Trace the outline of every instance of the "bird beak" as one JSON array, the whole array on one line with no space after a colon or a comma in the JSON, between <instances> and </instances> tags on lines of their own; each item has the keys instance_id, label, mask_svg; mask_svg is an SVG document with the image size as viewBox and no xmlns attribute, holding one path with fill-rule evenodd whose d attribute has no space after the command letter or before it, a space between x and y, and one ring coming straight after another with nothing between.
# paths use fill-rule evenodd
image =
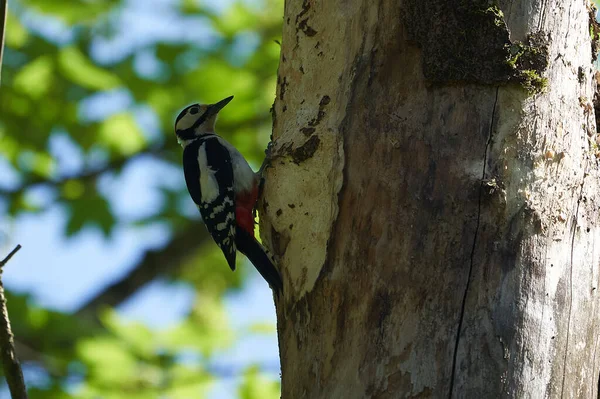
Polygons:
<instances>
[{"instance_id":1,"label":"bird beak","mask_svg":"<svg viewBox=\"0 0 600 399\"><path fill-rule=\"evenodd\" d=\"M214 104L210 105L210 113L211 115L215 115L230 102L233 98L233 96L230 96Z\"/></svg>"}]
</instances>

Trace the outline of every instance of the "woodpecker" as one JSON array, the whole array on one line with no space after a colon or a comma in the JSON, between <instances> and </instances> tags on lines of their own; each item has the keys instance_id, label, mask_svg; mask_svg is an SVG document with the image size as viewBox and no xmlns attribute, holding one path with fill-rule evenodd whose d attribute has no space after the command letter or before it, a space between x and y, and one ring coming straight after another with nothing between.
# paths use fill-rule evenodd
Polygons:
<instances>
[{"instance_id":1,"label":"woodpecker","mask_svg":"<svg viewBox=\"0 0 600 399\"><path fill-rule=\"evenodd\" d=\"M260 176L252 170L247 161L239 151L224 139L216 134L214 129L217 116L220 110L232 100L233 95L213 104L193 104L182 110L175 120L175 131L178 141L183 148L183 167L186 184L192 199L198 208L209 233L222 251L231 269L235 271L236 250L242 251L276 293L282 292L283 286L281 278L272 261L261 244L257 242L254 236L254 209L258 196Z\"/></svg>"}]
</instances>

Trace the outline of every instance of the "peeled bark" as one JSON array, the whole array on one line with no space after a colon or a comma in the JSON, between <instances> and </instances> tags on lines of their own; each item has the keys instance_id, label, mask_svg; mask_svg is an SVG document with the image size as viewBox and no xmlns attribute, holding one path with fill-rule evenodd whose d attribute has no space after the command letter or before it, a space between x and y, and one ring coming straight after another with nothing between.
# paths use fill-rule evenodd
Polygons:
<instances>
[{"instance_id":1,"label":"peeled bark","mask_svg":"<svg viewBox=\"0 0 600 399\"><path fill-rule=\"evenodd\" d=\"M317 1L286 1L278 90L274 108L274 152L272 168L268 169L261 220L262 237L280 259L286 293L277 303L283 398L512 397L596 397L599 370L597 345L600 232L598 226L599 198L595 111L592 104L596 87L592 57L589 4L581 0L503 0L491 8L486 1L438 0Z\"/></svg>"}]
</instances>

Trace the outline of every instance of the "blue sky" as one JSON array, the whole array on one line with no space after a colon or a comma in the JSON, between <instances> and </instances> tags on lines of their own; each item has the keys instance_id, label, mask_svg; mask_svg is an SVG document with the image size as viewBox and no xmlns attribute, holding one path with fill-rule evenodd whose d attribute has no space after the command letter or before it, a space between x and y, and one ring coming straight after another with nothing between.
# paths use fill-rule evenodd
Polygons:
<instances>
[{"instance_id":1,"label":"blue sky","mask_svg":"<svg viewBox=\"0 0 600 399\"><path fill-rule=\"evenodd\" d=\"M142 228L118 227L108 240L96 229L87 229L69 240L64 237L65 210L58 206L53 206L43 213L20 216L13 220L3 220L0 224L0 250L7 254L17 243L24 246L5 269L3 279L8 289L31 293L40 305L63 311L73 311L105 286L127 273L134 266L146 250L163 246L168 241L169 231L159 224ZM94 43L93 52L99 59L109 60L156 39L167 41L211 40L210 33L197 19L181 23L172 11L173 0L128 0L122 15L123 32L114 41ZM158 180L184 185L182 172L151 158L140 158L131 162L119 178L105 178L101 183L102 189L110 194L111 203L121 220L131 220L152 212L160 203L152 185ZM141 321L153 328L164 328L177 322L185 315L195 294L187 285L155 281L120 307L119 312L129 319ZM253 269L252 275L243 291L227 297L226 304L233 327L242 330L255 323L275 323L275 314L270 290ZM249 336L241 340L237 346L222 354L218 366L226 368L239 368L259 362L273 378L278 378L279 364L276 337L274 333L269 335ZM85 118L102 118L130 106L131 101L125 93L117 92L106 93L106 98L91 99L82 108ZM84 161L65 135L52 139L51 150L59 161L59 174L77 171ZM70 31L60 24L31 14L26 20L27 25L60 42L70 41ZM233 377L215 385L211 398L234 398L237 379ZM140 110L137 115L147 135L151 137L159 134L153 114ZM19 181L0 159L0 174L4 177L3 184L13 185ZM138 60L140 70L153 71L153 56L144 56ZM225 9L232 0L211 2L214 9ZM42 202L48 199L44 189L34 192L34 196Z\"/></svg>"}]
</instances>

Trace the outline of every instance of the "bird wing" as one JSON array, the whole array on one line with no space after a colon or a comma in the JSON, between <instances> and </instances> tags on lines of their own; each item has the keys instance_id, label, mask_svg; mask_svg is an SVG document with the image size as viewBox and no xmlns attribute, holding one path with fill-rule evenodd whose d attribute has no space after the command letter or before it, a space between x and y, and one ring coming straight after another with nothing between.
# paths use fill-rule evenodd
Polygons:
<instances>
[{"instance_id":1,"label":"bird wing","mask_svg":"<svg viewBox=\"0 0 600 399\"><path fill-rule=\"evenodd\" d=\"M198 207L204 222L209 232L224 254L231 269L235 271L236 248L235 237L236 231L235 208L235 196L233 182L233 169L230 154L215 136L197 140L185 147L183 159L185 180L191 196Z\"/></svg>"}]
</instances>

